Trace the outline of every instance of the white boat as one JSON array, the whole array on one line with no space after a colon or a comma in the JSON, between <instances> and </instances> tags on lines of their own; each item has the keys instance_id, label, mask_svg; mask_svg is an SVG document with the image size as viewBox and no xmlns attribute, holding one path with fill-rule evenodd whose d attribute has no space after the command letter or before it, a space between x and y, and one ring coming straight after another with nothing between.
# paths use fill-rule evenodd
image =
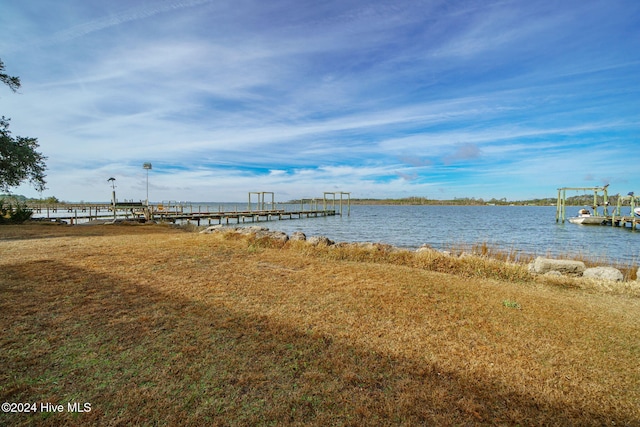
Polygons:
<instances>
[{"instance_id":1,"label":"white boat","mask_svg":"<svg viewBox=\"0 0 640 427\"><path fill-rule=\"evenodd\" d=\"M569 218L568 221L574 224L589 225L601 225L606 222L606 218L602 216L595 216L591 215L591 212L587 209L582 209L578 212L578 216Z\"/></svg>"},{"instance_id":2,"label":"white boat","mask_svg":"<svg viewBox=\"0 0 640 427\"><path fill-rule=\"evenodd\" d=\"M571 223L575 224L588 225L601 225L605 223L607 219L605 217L597 216L591 216L589 217L572 217L568 219Z\"/></svg>"}]
</instances>

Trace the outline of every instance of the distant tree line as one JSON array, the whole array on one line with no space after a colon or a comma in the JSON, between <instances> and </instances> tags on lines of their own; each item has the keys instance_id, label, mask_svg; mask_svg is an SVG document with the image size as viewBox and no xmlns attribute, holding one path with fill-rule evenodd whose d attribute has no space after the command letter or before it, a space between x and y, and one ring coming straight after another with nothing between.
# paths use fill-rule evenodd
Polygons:
<instances>
[{"instance_id":1,"label":"distant tree line","mask_svg":"<svg viewBox=\"0 0 640 427\"><path fill-rule=\"evenodd\" d=\"M10 201L14 201L22 203L34 204L38 203L39 204L50 204L50 205L63 203L58 198L54 196L50 196L45 198L28 198L24 195L4 194L0 194L0 200Z\"/></svg>"},{"instance_id":2,"label":"distant tree line","mask_svg":"<svg viewBox=\"0 0 640 427\"><path fill-rule=\"evenodd\" d=\"M397 199L351 199L352 204L373 205L445 205L468 206L495 205L547 205L556 203L556 198L526 200L522 201L509 201L505 198L498 199L494 198L487 200L482 198L468 197L449 199L431 199L424 197L418 197L414 196L412 197Z\"/></svg>"},{"instance_id":3,"label":"distant tree line","mask_svg":"<svg viewBox=\"0 0 640 427\"><path fill-rule=\"evenodd\" d=\"M445 205L468 206L493 205L504 206L514 205L519 206L555 206L557 202L557 198L540 198L523 200L511 201L506 198L492 198L488 200L482 198L468 197L449 199L430 199L425 197L415 196L404 198L389 198L385 199L363 198L351 198L351 204L356 205ZM593 206L593 195L586 194L566 197L566 204L570 206ZM609 206L617 205L618 195L609 196ZM599 196L598 201L598 205L604 204L603 196ZM293 204L302 202L299 200L292 200L288 202Z\"/></svg>"}]
</instances>

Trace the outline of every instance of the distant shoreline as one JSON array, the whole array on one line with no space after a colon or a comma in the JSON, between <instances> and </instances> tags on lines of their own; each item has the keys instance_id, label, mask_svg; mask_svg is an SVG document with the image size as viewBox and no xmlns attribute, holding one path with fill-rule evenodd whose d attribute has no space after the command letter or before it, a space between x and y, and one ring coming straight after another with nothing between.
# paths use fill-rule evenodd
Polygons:
<instances>
[{"instance_id":1,"label":"distant shoreline","mask_svg":"<svg viewBox=\"0 0 640 427\"><path fill-rule=\"evenodd\" d=\"M557 206L557 198L550 198L519 200L495 199L497 198L488 199L469 197L449 199L431 199L424 197L408 197L406 198L387 198L383 199L369 198L351 198L335 199L336 204L342 201L343 204L360 205L418 206ZM29 198L19 195L0 194L0 199L14 199L29 206L99 205L109 205L112 201L63 201L53 197L39 199ZM566 198L566 206L593 206L593 196L581 195ZM168 202L183 205L221 204L238 205L247 203L247 201L194 201L172 200ZM303 199L293 199L282 202L276 202L276 204L295 204L308 203L313 200L315 204L325 201L321 198L305 198ZM615 205L615 196L609 196L609 205ZM168 203L164 200L149 202L154 205ZM326 198L327 203L333 203L334 199Z\"/></svg>"}]
</instances>

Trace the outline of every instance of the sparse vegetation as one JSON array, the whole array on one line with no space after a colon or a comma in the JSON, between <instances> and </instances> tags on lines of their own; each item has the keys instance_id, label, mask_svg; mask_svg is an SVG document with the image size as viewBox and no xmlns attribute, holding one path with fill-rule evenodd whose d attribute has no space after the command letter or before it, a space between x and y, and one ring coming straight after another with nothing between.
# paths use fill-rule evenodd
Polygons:
<instances>
[{"instance_id":1,"label":"sparse vegetation","mask_svg":"<svg viewBox=\"0 0 640 427\"><path fill-rule=\"evenodd\" d=\"M0 198L0 225L5 224L20 224L28 220L32 217L33 212L28 208L26 204L17 200L13 200L9 198Z\"/></svg>"},{"instance_id":2,"label":"sparse vegetation","mask_svg":"<svg viewBox=\"0 0 640 427\"><path fill-rule=\"evenodd\" d=\"M503 302L503 306L520 310L521 309L521 305L518 302L509 300L504 300Z\"/></svg>"},{"instance_id":3,"label":"sparse vegetation","mask_svg":"<svg viewBox=\"0 0 640 427\"><path fill-rule=\"evenodd\" d=\"M270 425L634 425L640 418L640 374L636 368L640 359L639 295L631 290L608 290L584 285L576 278L531 278L522 264L501 262L484 257L457 257L429 251L417 254L380 245L323 247L228 234L201 235L163 226L113 226L11 225L0 228L0 364L0 402L91 402L90 413L0 413L0 425Z\"/></svg>"}]
</instances>

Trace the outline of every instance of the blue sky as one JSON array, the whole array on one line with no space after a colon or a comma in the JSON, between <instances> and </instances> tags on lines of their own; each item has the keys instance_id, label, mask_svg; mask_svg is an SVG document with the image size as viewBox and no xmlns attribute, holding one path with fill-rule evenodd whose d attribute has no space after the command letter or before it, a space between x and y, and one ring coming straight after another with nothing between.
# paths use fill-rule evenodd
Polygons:
<instances>
[{"instance_id":1,"label":"blue sky","mask_svg":"<svg viewBox=\"0 0 640 427\"><path fill-rule=\"evenodd\" d=\"M640 2L634 0L364 1L160 0L156 1L40 0L18 1L0 0L0 56L9 74L20 76L23 85L18 94L0 87L0 114L10 117L13 135L37 137L42 151L48 158L48 189L42 194L70 201L102 201L110 198L108 178L115 177L119 199L144 200L146 195L145 161L154 164L149 177L150 200L244 201L249 191L274 191L277 200L321 196L324 191L348 191L357 199L419 196L437 199L461 197L523 199L556 196L556 187L609 185L612 192L640 191ZM27 185L15 192L38 197Z\"/></svg>"}]
</instances>

